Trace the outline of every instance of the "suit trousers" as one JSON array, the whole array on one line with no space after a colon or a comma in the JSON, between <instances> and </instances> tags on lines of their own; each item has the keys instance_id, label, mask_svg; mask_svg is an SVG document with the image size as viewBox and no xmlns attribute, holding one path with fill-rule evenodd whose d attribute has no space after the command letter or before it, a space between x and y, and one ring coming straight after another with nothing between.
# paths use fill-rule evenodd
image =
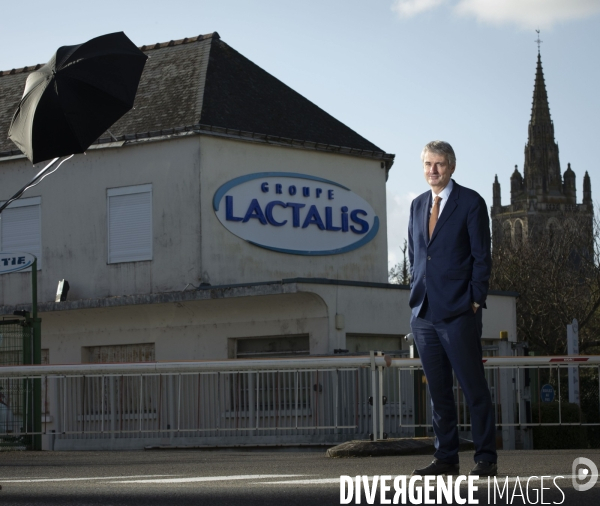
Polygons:
<instances>
[{"instance_id":1,"label":"suit trousers","mask_svg":"<svg viewBox=\"0 0 600 506\"><path fill-rule=\"evenodd\" d=\"M482 332L482 307L475 314L472 309L453 318L437 321L426 298L418 317L412 316L411 325L415 343L421 360L431 396L433 429L436 437L434 457L448 463L458 463L459 441L457 423L457 412L454 399L452 370L454 370L470 411L473 442L475 447L474 461L497 462L495 424L492 402L483 367L481 338Z\"/></svg>"}]
</instances>

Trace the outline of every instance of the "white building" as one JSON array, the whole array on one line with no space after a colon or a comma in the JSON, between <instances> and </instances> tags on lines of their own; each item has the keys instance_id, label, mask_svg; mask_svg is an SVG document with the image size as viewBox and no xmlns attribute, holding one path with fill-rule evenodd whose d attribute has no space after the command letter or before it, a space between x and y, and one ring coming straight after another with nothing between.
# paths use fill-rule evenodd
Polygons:
<instances>
[{"instance_id":1,"label":"white building","mask_svg":"<svg viewBox=\"0 0 600 506\"><path fill-rule=\"evenodd\" d=\"M39 257L39 310L42 321L42 347L49 363L61 363L233 358L298 354L333 354L335 350L366 351L370 349L400 350L409 327L408 287L387 284L387 257L386 180L395 155L387 154L229 47L216 33L141 48L149 55L134 108L84 155L77 155L0 215L0 251L27 251ZM0 201L5 200L33 176L35 170L7 138L8 127L32 66L0 73ZM503 329L511 342L516 340L515 294L491 294L484 315L484 339L497 339ZM17 271L0 277L0 316L31 307L30 273ZM53 302L59 280L66 279L71 287L66 302Z\"/></svg>"}]
</instances>

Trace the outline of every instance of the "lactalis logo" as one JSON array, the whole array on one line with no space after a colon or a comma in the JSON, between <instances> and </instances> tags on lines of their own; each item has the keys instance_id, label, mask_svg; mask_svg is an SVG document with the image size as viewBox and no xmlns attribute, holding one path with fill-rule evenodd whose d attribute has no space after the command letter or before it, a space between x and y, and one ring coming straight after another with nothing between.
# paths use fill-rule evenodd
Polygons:
<instances>
[{"instance_id":1,"label":"lactalis logo","mask_svg":"<svg viewBox=\"0 0 600 506\"><path fill-rule=\"evenodd\" d=\"M225 228L235 235L256 246L280 253L315 256L340 254L355 250L370 242L377 235L379 228L379 219L369 202L346 187L336 182L305 174L277 172L263 172L239 177L224 184L214 193L213 206L217 218Z\"/></svg>"},{"instance_id":2,"label":"lactalis logo","mask_svg":"<svg viewBox=\"0 0 600 506\"><path fill-rule=\"evenodd\" d=\"M598 468L592 461L586 458L581 457L574 460L572 467L572 479L573 487L578 491L586 491L594 487L598 480Z\"/></svg>"}]
</instances>

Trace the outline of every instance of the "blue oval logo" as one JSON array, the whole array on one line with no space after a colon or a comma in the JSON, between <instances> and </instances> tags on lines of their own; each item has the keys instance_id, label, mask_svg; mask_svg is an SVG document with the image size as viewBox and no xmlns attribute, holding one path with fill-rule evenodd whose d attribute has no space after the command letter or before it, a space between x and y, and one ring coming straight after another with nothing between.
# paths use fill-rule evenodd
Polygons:
<instances>
[{"instance_id":1,"label":"blue oval logo","mask_svg":"<svg viewBox=\"0 0 600 506\"><path fill-rule=\"evenodd\" d=\"M7 252L0 252L0 274L1 274L19 271L27 268L31 266L35 260L35 256L31 254L22 252L11 253Z\"/></svg>"},{"instance_id":2,"label":"blue oval logo","mask_svg":"<svg viewBox=\"0 0 600 506\"><path fill-rule=\"evenodd\" d=\"M233 234L257 246L282 253L302 255L329 255L345 253L357 249L371 241L379 231L379 220L370 204L345 186L329 180L304 174L279 172L262 172L236 178L222 185L216 192L213 199L213 207L219 221Z\"/></svg>"}]
</instances>

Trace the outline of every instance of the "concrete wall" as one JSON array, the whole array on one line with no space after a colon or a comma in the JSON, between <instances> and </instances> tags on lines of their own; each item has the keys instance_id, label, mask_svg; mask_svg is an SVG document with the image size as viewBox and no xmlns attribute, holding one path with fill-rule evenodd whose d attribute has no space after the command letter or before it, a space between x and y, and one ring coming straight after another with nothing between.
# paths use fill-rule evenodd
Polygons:
<instances>
[{"instance_id":1,"label":"concrete wall","mask_svg":"<svg viewBox=\"0 0 600 506\"><path fill-rule=\"evenodd\" d=\"M38 298L40 302L54 300L58 281L64 278L70 282L69 300L180 290L189 282L197 282L201 273L200 257L199 144L195 138L172 142L159 142L120 148L91 150L87 155L78 155L63 164L57 172L26 193L25 197L40 196L42 213L42 268L38 275ZM107 189L151 183L153 187L153 261L107 264ZM0 163L0 199L5 200L36 174L28 159ZM31 302L29 273L15 273L2 276L0 287L0 306Z\"/></svg>"},{"instance_id":2,"label":"concrete wall","mask_svg":"<svg viewBox=\"0 0 600 506\"><path fill-rule=\"evenodd\" d=\"M65 278L70 282L69 300L176 291L190 283L208 282L212 284L244 283L298 277L325 277L376 282L387 282L387 244L385 210L385 170L380 168L380 162L362 158L298 149L272 146L206 136L194 136L168 141L139 143L129 146L91 150L85 155L77 155L24 196L41 196L42 266L38 276L38 298L40 302L54 300L58 280ZM212 208L212 198L218 187L237 176L264 171L298 172L330 179L346 186L370 202L380 219L380 230L374 240L359 249L341 255L309 257L276 253L252 245L232 234L220 224ZM107 264L107 189L152 183L153 259L148 261ZM6 199L33 177L39 168L33 169L29 161L19 159L0 162L0 200ZM31 300L29 272L2 275L0 286L0 306L27 303Z\"/></svg>"},{"instance_id":3,"label":"concrete wall","mask_svg":"<svg viewBox=\"0 0 600 506\"><path fill-rule=\"evenodd\" d=\"M155 343L156 361L220 359L228 359L228 344L231 339L309 335L310 354L333 354L334 350L346 348L346 335L361 336L368 340L369 336L402 336L410 332L410 310L408 306L409 290L398 289L307 283L293 283L288 285L269 285L268 289L260 286L251 288L247 295L215 298L217 290L206 291L204 299L151 304L141 304L46 312L40 313L43 321L42 347L49 350L50 363L81 363L85 347L127 344ZM493 295L487 300L492 309L484 310L483 339L498 339L500 330L508 330L511 342L516 337L515 297Z\"/></svg>"},{"instance_id":4,"label":"concrete wall","mask_svg":"<svg viewBox=\"0 0 600 506\"><path fill-rule=\"evenodd\" d=\"M310 345L312 353L327 353L327 311L323 302L316 294L304 293L291 294L256 296L229 299L180 302L167 304L139 305L42 313L43 324L42 347L48 349L51 363L81 363L83 347L127 344L154 343L157 361L179 360L228 359L228 339L306 334L310 336Z\"/></svg>"},{"instance_id":5,"label":"concrete wall","mask_svg":"<svg viewBox=\"0 0 600 506\"><path fill-rule=\"evenodd\" d=\"M318 294L325 302L328 310L329 322L328 329L329 333L330 353L336 348L346 348L346 334L371 335L405 335L411 332L410 322L411 312L409 305L410 290L369 287L301 283L298 289ZM499 340L500 331L508 331L508 341L516 342L516 300L514 296L490 295L487 300L488 309L483 310L483 327L482 340ZM343 316L343 329L336 328L336 314Z\"/></svg>"},{"instance_id":6,"label":"concrete wall","mask_svg":"<svg viewBox=\"0 0 600 506\"><path fill-rule=\"evenodd\" d=\"M202 270L203 280L212 284L242 283L300 277L312 277L376 282L387 282L387 235L385 179L386 172L377 161L357 157L229 140L204 135L201 139L201 197L203 213L202 218ZM212 210L212 199L216 190L227 181L246 174L266 171L293 172L325 178L344 185L370 203L380 220L380 231L372 241L359 249L343 254L311 257L278 253L255 246L235 236L220 223Z\"/></svg>"}]
</instances>

